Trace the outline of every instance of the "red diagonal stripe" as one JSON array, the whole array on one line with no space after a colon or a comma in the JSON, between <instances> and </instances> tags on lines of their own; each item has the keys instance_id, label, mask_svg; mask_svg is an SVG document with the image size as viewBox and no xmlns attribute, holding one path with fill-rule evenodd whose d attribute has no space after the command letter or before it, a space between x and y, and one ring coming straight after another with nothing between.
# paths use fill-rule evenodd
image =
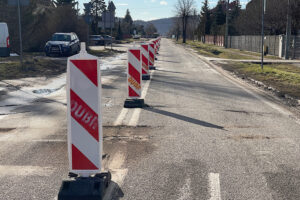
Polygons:
<instances>
[{"instance_id":1,"label":"red diagonal stripe","mask_svg":"<svg viewBox=\"0 0 300 200\"><path fill-rule=\"evenodd\" d=\"M140 62L140 57L141 51L139 50L129 50Z\"/></svg>"},{"instance_id":2,"label":"red diagonal stripe","mask_svg":"<svg viewBox=\"0 0 300 200\"><path fill-rule=\"evenodd\" d=\"M142 62L146 64L148 67L148 60L143 54L142 56Z\"/></svg>"},{"instance_id":3,"label":"red diagonal stripe","mask_svg":"<svg viewBox=\"0 0 300 200\"><path fill-rule=\"evenodd\" d=\"M154 43L151 43L150 45L154 50Z\"/></svg>"},{"instance_id":4,"label":"red diagonal stripe","mask_svg":"<svg viewBox=\"0 0 300 200\"><path fill-rule=\"evenodd\" d=\"M147 74L147 73L143 68L142 70L142 74Z\"/></svg>"},{"instance_id":5,"label":"red diagonal stripe","mask_svg":"<svg viewBox=\"0 0 300 200\"><path fill-rule=\"evenodd\" d=\"M72 63L84 74L97 86L98 86L97 71L97 60L71 60Z\"/></svg>"},{"instance_id":6,"label":"red diagonal stripe","mask_svg":"<svg viewBox=\"0 0 300 200\"><path fill-rule=\"evenodd\" d=\"M149 54L150 58L154 59L154 54L151 52L149 52Z\"/></svg>"},{"instance_id":7,"label":"red diagonal stripe","mask_svg":"<svg viewBox=\"0 0 300 200\"><path fill-rule=\"evenodd\" d=\"M129 64L129 75L133 77L139 84L141 83L140 74L140 72L139 72L133 67L131 63L127 63Z\"/></svg>"},{"instance_id":8,"label":"red diagonal stripe","mask_svg":"<svg viewBox=\"0 0 300 200\"><path fill-rule=\"evenodd\" d=\"M144 49L148 52L148 45L141 45Z\"/></svg>"},{"instance_id":9,"label":"red diagonal stripe","mask_svg":"<svg viewBox=\"0 0 300 200\"><path fill-rule=\"evenodd\" d=\"M72 144L72 166L73 170L97 170L98 168L81 152L80 152L78 148Z\"/></svg>"},{"instance_id":10,"label":"red diagonal stripe","mask_svg":"<svg viewBox=\"0 0 300 200\"><path fill-rule=\"evenodd\" d=\"M139 97L139 96L129 85L128 87L129 97Z\"/></svg>"},{"instance_id":11,"label":"red diagonal stripe","mask_svg":"<svg viewBox=\"0 0 300 200\"><path fill-rule=\"evenodd\" d=\"M99 142L98 122L98 114L91 109L71 88L70 92L71 102L71 115L87 132Z\"/></svg>"}]
</instances>

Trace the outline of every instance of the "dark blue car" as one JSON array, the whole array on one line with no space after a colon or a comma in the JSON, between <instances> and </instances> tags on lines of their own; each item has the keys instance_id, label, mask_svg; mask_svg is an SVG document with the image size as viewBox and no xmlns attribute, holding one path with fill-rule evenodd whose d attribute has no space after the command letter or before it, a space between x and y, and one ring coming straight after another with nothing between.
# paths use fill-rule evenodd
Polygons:
<instances>
[{"instance_id":1,"label":"dark blue car","mask_svg":"<svg viewBox=\"0 0 300 200\"><path fill-rule=\"evenodd\" d=\"M80 43L78 38L76 34L74 33L55 33L52 37L52 39L46 43L45 48L45 52L47 56L55 55L64 56L70 56L79 53L80 49Z\"/></svg>"}]
</instances>

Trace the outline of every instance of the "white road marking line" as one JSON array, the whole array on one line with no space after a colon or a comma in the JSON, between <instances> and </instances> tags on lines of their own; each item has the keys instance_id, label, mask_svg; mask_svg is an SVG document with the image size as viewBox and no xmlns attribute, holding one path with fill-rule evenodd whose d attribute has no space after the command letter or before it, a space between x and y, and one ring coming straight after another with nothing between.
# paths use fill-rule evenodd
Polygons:
<instances>
[{"instance_id":1,"label":"white road marking line","mask_svg":"<svg viewBox=\"0 0 300 200\"><path fill-rule=\"evenodd\" d=\"M187 180L186 178L186 182L185 184L180 190L180 198L177 200L187 200L191 199L191 180L189 177Z\"/></svg>"},{"instance_id":2,"label":"white road marking line","mask_svg":"<svg viewBox=\"0 0 300 200\"><path fill-rule=\"evenodd\" d=\"M128 125L131 126L137 126L138 124L139 119L141 111L143 110L139 108L138 108L136 109L135 109L131 118ZM145 99L146 96L150 85L151 80L147 81L142 92L141 99ZM150 76L152 76L154 72L153 70L150 74Z\"/></svg>"},{"instance_id":3,"label":"white road marking line","mask_svg":"<svg viewBox=\"0 0 300 200\"><path fill-rule=\"evenodd\" d=\"M221 200L220 186L220 182L219 175L218 173L209 173L209 182L210 196L210 200Z\"/></svg>"},{"instance_id":4,"label":"white road marking line","mask_svg":"<svg viewBox=\"0 0 300 200\"><path fill-rule=\"evenodd\" d=\"M123 125L123 122L129 110L130 109L124 108L123 108L120 113L119 115L113 124L115 126ZM138 123L139 118L141 111L141 109L139 108L137 109L135 109L131 118L128 125L131 126L136 126ZM141 97L143 100L146 96L150 85L151 80L148 80L143 88ZM150 75L151 77L154 73L154 71L151 71Z\"/></svg>"},{"instance_id":5,"label":"white road marking line","mask_svg":"<svg viewBox=\"0 0 300 200\"><path fill-rule=\"evenodd\" d=\"M129 110L130 109L124 108L123 108L120 113L118 117L113 124L115 126L119 126L123 124L123 120L124 120Z\"/></svg>"},{"instance_id":6,"label":"white road marking line","mask_svg":"<svg viewBox=\"0 0 300 200\"><path fill-rule=\"evenodd\" d=\"M0 165L0 177L5 176L51 176L51 175L56 169L52 167L48 167L32 166L20 166L4 165Z\"/></svg>"},{"instance_id":7,"label":"white road marking line","mask_svg":"<svg viewBox=\"0 0 300 200\"><path fill-rule=\"evenodd\" d=\"M141 97L143 100L146 96L150 85L151 80L147 81L143 89ZM150 77L152 77L154 73L154 71L151 71L150 73Z\"/></svg>"},{"instance_id":8,"label":"white road marking line","mask_svg":"<svg viewBox=\"0 0 300 200\"><path fill-rule=\"evenodd\" d=\"M139 119L140 114L141 112L141 108L136 108L138 109L135 109L130 120L128 125L131 126L137 126Z\"/></svg>"}]
</instances>

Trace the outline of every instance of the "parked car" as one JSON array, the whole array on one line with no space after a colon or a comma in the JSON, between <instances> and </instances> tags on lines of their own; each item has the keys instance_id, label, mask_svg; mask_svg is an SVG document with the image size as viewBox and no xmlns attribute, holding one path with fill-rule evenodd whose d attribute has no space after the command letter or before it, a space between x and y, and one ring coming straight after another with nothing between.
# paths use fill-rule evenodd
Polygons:
<instances>
[{"instance_id":1,"label":"parked car","mask_svg":"<svg viewBox=\"0 0 300 200\"><path fill-rule=\"evenodd\" d=\"M115 38L108 35L103 35L104 40L105 44L112 44L110 43L114 42Z\"/></svg>"},{"instance_id":2,"label":"parked car","mask_svg":"<svg viewBox=\"0 0 300 200\"><path fill-rule=\"evenodd\" d=\"M45 48L45 52L47 56L55 55L68 56L78 53L79 53L80 49L80 42L76 34L74 33L55 33L54 35L53 33L52 39L46 43Z\"/></svg>"},{"instance_id":3,"label":"parked car","mask_svg":"<svg viewBox=\"0 0 300 200\"><path fill-rule=\"evenodd\" d=\"M90 39L90 44L93 45L104 45L104 37L100 35L92 35L88 38Z\"/></svg>"},{"instance_id":4,"label":"parked car","mask_svg":"<svg viewBox=\"0 0 300 200\"><path fill-rule=\"evenodd\" d=\"M141 39L141 35L133 35L133 39Z\"/></svg>"},{"instance_id":5,"label":"parked car","mask_svg":"<svg viewBox=\"0 0 300 200\"><path fill-rule=\"evenodd\" d=\"M9 33L7 24L3 22L1 22L0 25L0 57L9 57L10 55L10 46Z\"/></svg>"}]
</instances>

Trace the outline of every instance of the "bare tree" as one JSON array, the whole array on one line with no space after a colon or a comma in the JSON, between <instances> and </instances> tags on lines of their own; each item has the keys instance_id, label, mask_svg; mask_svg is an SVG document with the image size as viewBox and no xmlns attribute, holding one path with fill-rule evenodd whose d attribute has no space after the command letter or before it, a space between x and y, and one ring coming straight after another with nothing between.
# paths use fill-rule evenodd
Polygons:
<instances>
[{"instance_id":1,"label":"bare tree","mask_svg":"<svg viewBox=\"0 0 300 200\"><path fill-rule=\"evenodd\" d=\"M195 4L194 0L178 0L176 5L175 6L176 16L181 19L182 27L182 31L183 43L186 43L187 31L187 26L189 17L193 14L194 8L194 4Z\"/></svg>"}]
</instances>

